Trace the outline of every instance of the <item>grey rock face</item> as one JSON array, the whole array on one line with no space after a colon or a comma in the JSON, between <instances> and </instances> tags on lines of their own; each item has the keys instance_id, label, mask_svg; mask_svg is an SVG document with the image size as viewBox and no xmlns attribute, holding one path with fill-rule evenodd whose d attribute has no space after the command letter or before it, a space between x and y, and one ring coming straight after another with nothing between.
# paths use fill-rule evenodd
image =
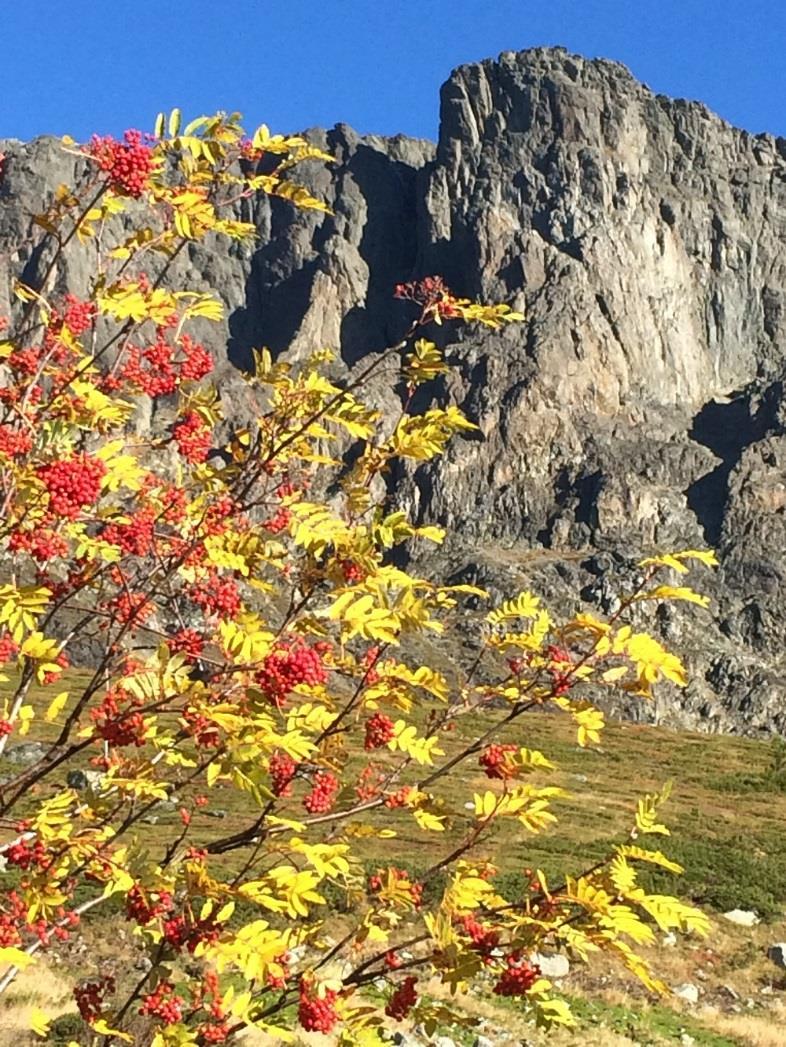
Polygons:
<instances>
[{"instance_id":1,"label":"grey rock face","mask_svg":"<svg viewBox=\"0 0 786 1047\"><path fill-rule=\"evenodd\" d=\"M171 279L220 294L229 316L225 328L203 332L216 354L222 396L239 421L246 406L235 371L259 344L297 356L326 345L339 348L346 368L394 340L406 324L406 307L391 300L393 283L438 272L458 294L511 303L527 320L499 334L441 331L455 369L434 396L459 403L480 432L453 444L443 460L394 477L399 502L456 530L459 538L431 566L508 594L519 581L572 609L579 591L587 602L613 612L619 575L634 579L637 556L653 550L717 546L722 565L716 577L696 584L714 595L713 612L661 608L656 625L668 643L686 653L693 681L687 691L667 693L658 704L624 706L626 714L716 730L786 730L783 663L786 616L786 141L735 130L700 105L656 96L618 64L542 48L458 68L442 88L439 143L360 136L344 125L308 134L337 157L336 165L309 163L305 178L336 214L294 214L288 204L263 198L243 202L238 213L260 230L257 248L198 245L178 258ZM0 314L7 309L9 276L21 263L34 273L44 260L24 248L30 217L59 182L72 180L78 163L49 138L28 143L0 141L8 160L0 194ZM77 290L87 274L78 260L57 276Z\"/></svg>"}]
</instances>

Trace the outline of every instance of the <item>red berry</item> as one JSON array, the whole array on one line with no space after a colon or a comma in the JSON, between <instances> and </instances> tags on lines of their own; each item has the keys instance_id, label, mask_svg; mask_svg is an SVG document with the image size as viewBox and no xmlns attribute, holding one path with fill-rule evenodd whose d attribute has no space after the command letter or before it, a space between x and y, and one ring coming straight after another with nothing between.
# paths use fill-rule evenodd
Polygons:
<instances>
[{"instance_id":1,"label":"red berry","mask_svg":"<svg viewBox=\"0 0 786 1047\"><path fill-rule=\"evenodd\" d=\"M416 976L407 976L391 997L385 1009L385 1014L397 1021L403 1021L417 1002L418 996L416 989L417 980Z\"/></svg>"},{"instance_id":2,"label":"red berry","mask_svg":"<svg viewBox=\"0 0 786 1047\"><path fill-rule=\"evenodd\" d=\"M366 734L364 746L366 750L377 749L386 746L395 735L395 726L393 720L379 711L366 722Z\"/></svg>"},{"instance_id":3,"label":"red berry","mask_svg":"<svg viewBox=\"0 0 786 1047\"><path fill-rule=\"evenodd\" d=\"M271 778L271 790L276 796L283 797L291 795L291 783L297 769L297 763L286 753L274 753L269 762L269 771Z\"/></svg>"},{"instance_id":4,"label":"red berry","mask_svg":"<svg viewBox=\"0 0 786 1047\"><path fill-rule=\"evenodd\" d=\"M303 801L303 805L310 814L325 813L331 810L337 793L339 789L339 782L331 772L318 772L315 776L311 792L307 794Z\"/></svg>"},{"instance_id":5,"label":"red berry","mask_svg":"<svg viewBox=\"0 0 786 1047\"><path fill-rule=\"evenodd\" d=\"M526 994L540 976L540 968L521 957L520 953L512 952L506 959L507 968L501 974L493 990L495 994L506 996L520 996Z\"/></svg>"},{"instance_id":6,"label":"red berry","mask_svg":"<svg viewBox=\"0 0 786 1047\"><path fill-rule=\"evenodd\" d=\"M509 759L510 755L517 751L518 746L511 744L492 744L483 750L479 758L479 764L484 770L487 777L494 779L508 779L516 772Z\"/></svg>"},{"instance_id":7,"label":"red berry","mask_svg":"<svg viewBox=\"0 0 786 1047\"><path fill-rule=\"evenodd\" d=\"M118 142L110 136L101 137L93 135L88 150L100 169L108 174L113 189L126 195L139 198L148 186L153 169L152 149L142 143L142 134L137 130L127 130L124 134L124 142Z\"/></svg>"},{"instance_id":8,"label":"red berry","mask_svg":"<svg viewBox=\"0 0 786 1047\"><path fill-rule=\"evenodd\" d=\"M180 422L174 425L172 433L181 455L188 461L192 463L197 463L205 461L211 448L213 440L212 432L196 411L190 411Z\"/></svg>"},{"instance_id":9,"label":"red berry","mask_svg":"<svg viewBox=\"0 0 786 1047\"><path fill-rule=\"evenodd\" d=\"M57 515L70 520L76 520L83 508L96 502L100 494L101 482L106 473L106 467L102 460L83 454L78 454L40 467L36 474L46 487L51 511Z\"/></svg>"},{"instance_id":10,"label":"red berry","mask_svg":"<svg viewBox=\"0 0 786 1047\"><path fill-rule=\"evenodd\" d=\"M298 1015L299 1021L304 1030L325 1033L330 1033L339 1019L335 1007L337 994L334 990L324 989L322 995L318 995L314 987L305 981L301 979L300 988Z\"/></svg>"}]
</instances>

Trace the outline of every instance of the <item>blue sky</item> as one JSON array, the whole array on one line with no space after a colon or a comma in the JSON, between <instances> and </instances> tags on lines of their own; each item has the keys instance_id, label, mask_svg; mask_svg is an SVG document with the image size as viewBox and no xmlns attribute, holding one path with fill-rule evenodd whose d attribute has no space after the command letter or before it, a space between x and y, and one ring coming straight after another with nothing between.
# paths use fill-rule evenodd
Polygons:
<instances>
[{"instance_id":1,"label":"blue sky","mask_svg":"<svg viewBox=\"0 0 786 1047\"><path fill-rule=\"evenodd\" d=\"M93 131L116 134L128 127L151 128L157 111L179 105L187 117L226 108L243 111L248 127L266 121L275 131L292 131L344 121L365 132L436 137L439 87L455 65L497 55L500 51L559 44L582 54L619 59L656 91L701 100L730 121L749 130L786 134L786 0L538 0L275 0L93 0L0 0L0 38L3 42L0 89L0 137L28 138L40 133L71 134L82 140Z\"/></svg>"}]
</instances>

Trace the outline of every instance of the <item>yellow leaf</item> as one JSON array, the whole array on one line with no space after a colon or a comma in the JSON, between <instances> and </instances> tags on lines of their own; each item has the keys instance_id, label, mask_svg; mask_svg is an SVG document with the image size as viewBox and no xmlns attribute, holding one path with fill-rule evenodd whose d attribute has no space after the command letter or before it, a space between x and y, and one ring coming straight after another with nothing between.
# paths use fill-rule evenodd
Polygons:
<instances>
[{"instance_id":1,"label":"yellow leaf","mask_svg":"<svg viewBox=\"0 0 786 1047\"><path fill-rule=\"evenodd\" d=\"M627 674L629 670L629 666L618 666L611 668L602 673L601 678L602 681L607 683L616 682Z\"/></svg>"},{"instance_id":2,"label":"yellow leaf","mask_svg":"<svg viewBox=\"0 0 786 1047\"><path fill-rule=\"evenodd\" d=\"M126 1042L133 1043L133 1037L125 1032L110 1028L105 1019L98 1019L91 1026L95 1031L102 1035L115 1037Z\"/></svg>"},{"instance_id":3,"label":"yellow leaf","mask_svg":"<svg viewBox=\"0 0 786 1047\"><path fill-rule=\"evenodd\" d=\"M42 1010L38 1007L34 1007L30 1015L29 1024L30 1029L34 1034L43 1038L48 1036L50 1021Z\"/></svg>"},{"instance_id":4,"label":"yellow leaf","mask_svg":"<svg viewBox=\"0 0 786 1047\"><path fill-rule=\"evenodd\" d=\"M32 722L35 717L35 711L32 705L23 705L19 710L18 716L19 726L18 733L21 737L27 735L30 729Z\"/></svg>"},{"instance_id":5,"label":"yellow leaf","mask_svg":"<svg viewBox=\"0 0 786 1047\"><path fill-rule=\"evenodd\" d=\"M697 593L689 587L675 587L663 585L655 588L655 589L637 596L635 599L640 601L645 600L674 600L690 602L703 607L709 606L709 597Z\"/></svg>"},{"instance_id":6,"label":"yellow leaf","mask_svg":"<svg viewBox=\"0 0 786 1047\"><path fill-rule=\"evenodd\" d=\"M431 813L421 808L414 808L413 814L416 821L422 829L427 830L440 832L445 830L445 816L439 816Z\"/></svg>"},{"instance_id":7,"label":"yellow leaf","mask_svg":"<svg viewBox=\"0 0 786 1047\"><path fill-rule=\"evenodd\" d=\"M48 707L45 716L46 722L50 723L54 722L62 711L69 697L69 692L65 691L57 695L52 701Z\"/></svg>"},{"instance_id":8,"label":"yellow leaf","mask_svg":"<svg viewBox=\"0 0 786 1047\"><path fill-rule=\"evenodd\" d=\"M0 964L10 964L22 970L36 962L35 958L17 947L8 947L0 947Z\"/></svg>"}]
</instances>

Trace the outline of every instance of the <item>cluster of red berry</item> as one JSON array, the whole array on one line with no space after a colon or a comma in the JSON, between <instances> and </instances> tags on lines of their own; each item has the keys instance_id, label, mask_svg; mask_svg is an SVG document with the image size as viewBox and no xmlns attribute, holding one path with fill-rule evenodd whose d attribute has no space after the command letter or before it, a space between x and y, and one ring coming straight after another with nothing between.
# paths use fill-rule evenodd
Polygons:
<instances>
[{"instance_id":1,"label":"cluster of red berry","mask_svg":"<svg viewBox=\"0 0 786 1047\"><path fill-rule=\"evenodd\" d=\"M449 290L440 276L429 276L420 280L396 285L394 289L394 298L410 300L420 305L425 313L431 313L447 319L461 315L456 305L456 298Z\"/></svg>"},{"instance_id":2,"label":"cluster of red berry","mask_svg":"<svg viewBox=\"0 0 786 1047\"><path fill-rule=\"evenodd\" d=\"M107 691L103 699L89 714L95 725L95 734L114 747L133 746L140 747L145 744L145 725L143 715L133 708L141 703L139 699L118 688L113 688Z\"/></svg>"},{"instance_id":3,"label":"cluster of red berry","mask_svg":"<svg viewBox=\"0 0 786 1047\"><path fill-rule=\"evenodd\" d=\"M6 632L0 634L0 665L5 664L14 658L18 652L19 646L13 639L10 633Z\"/></svg>"},{"instance_id":4,"label":"cluster of red berry","mask_svg":"<svg viewBox=\"0 0 786 1047\"><path fill-rule=\"evenodd\" d=\"M153 343L143 348L132 346L128 347L120 372L121 377L152 398L174 393L183 381L198 381L213 370L213 359L203 345L183 336L177 346L167 341L167 326L159 326Z\"/></svg>"},{"instance_id":5,"label":"cluster of red berry","mask_svg":"<svg viewBox=\"0 0 786 1047\"><path fill-rule=\"evenodd\" d=\"M7 358L8 365L14 370L19 372L24 375L31 376L36 374L41 366L42 362L42 352L40 347L29 347L15 349Z\"/></svg>"},{"instance_id":6,"label":"cluster of red berry","mask_svg":"<svg viewBox=\"0 0 786 1047\"><path fill-rule=\"evenodd\" d=\"M407 976L392 995L385 1009L385 1014L397 1021L402 1021L408 1016L413 1007L417 1004L418 996L416 988L417 980L416 976Z\"/></svg>"},{"instance_id":7,"label":"cluster of red berry","mask_svg":"<svg viewBox=\"0 0 786 1047\"><path fill-rule=\"evenodd\" d=\"M28 870L33 867L44 872L51 864L53 859L46 846L40 839L36 839L34 843L23 839L9 846L5 852L5 857L7 862L24 870Z\"/></svg>"},{"instance_id":8,"label":"cluster of red berry","mask_svg":"<svg viewBox=\"0 0 786 1047\"><path fill-rule=\"evenodd\" d=\"M110 975L106 975L96 980L84 982L74 989L74 995L78 1010L83 1020L88 1023L93 1023L100 1017L104 1007L106 997L113 994L115 990L115 978Z\"/></svg>"},{"instance_id":9,"label":"cluster of red berry","mask_svg":"<svg viewBox=\"0 0 786 1047\"><path fill-rule=\"evenodd\" d=\"M541 972L539 967L523 958L519 952L512 952L506 958L506 968L501 974L493 990L495 994L505 996L520 996L526 994L540 976Z\"/></svg>"},{"instance_id":10,"label":"cluster of red berry","mask_svg":"<svg viewBox=\"0 0 786 1047\"><path fill-rule=\"evenodd\" d=\"M111 136L93 136L89 144L88 151L103 172L107 173L110 183L115 191L136 198L140 197L147 188L154 167L152 149L142 141L142 132L130 129L125 131L123 141L117 141Z\"/></svg>"},{"instance_id":11,"label":"cluster of red berry","mask_svg":"<svg viewBox=\"0 0 786 1047\"><path fill-rule=\"evenodd\" d=\"M266 530L274 534L281 533L287 529L292 519L292 513L288 508L281 506L273 515L263 522L263 525Z\"/></svg>"},{"instance_id":12,"label":"cluster of red berry","mask_svg":"<svg viewBox=\"0 0 786 1047\"><path fill-rule=\"evenodd\" d=\"M154 919L167 913L172 909L173 899L171 893L164 890L146 893L139 885L133 885L126 895L126 913L127 917L143 927Z\"/></svg>"},{"instance_id":13,"label":"cluster of red berry","mask_svg":"<svg viewBox=\"0 0 786 1047\"><path fill-rule=\"evenodd\" d=\"M192 955L200 944L209 944L218 939L222 928L211 917L197 918L191 916L173 915L168 918L164 919L162 925L163 934L166 941L176 952L186 948Z\"/></svg>"},{"instance_id":14,"label":"cluster of red berry","mask_svg":"<svg viewBox=\"0 0 786 1047\"><path fill-rule=\"evenodd\" d=\"M479 756L479 765L484 771L488 778L504 780L512 777L515 773L515 767L512 763L510 758L513 753L517 752L518 748L515 744L497 744L486 747Z\"/></svg>"},{"instance_id":15,"label":"cluster of red berry","mask_svg":"<svg viewBox=\"0 0 786 1047\"><path fill-rule=\"evenodd\" d=\"M290 957L289 952L284 952L275 958L275 962L281 969L281 974L274 974L272 970L269 970L266 976L266 983L271 989L281 990L285 989L288 980L290 976L289 966Z\"/></svg>"},{"instance_id":16,"label":"cluster of red berry","mask_svg":"<svg viewBox=\"0 0 786 1047\"><path fill-rule=\"evenodd\" d=\"M100 494L101 482L106 473L106 466L100 459L81 453L40 467L37 471L37 477L44 485L49 497L49 506L52 512L61 517L72 520L76 520L83 508L96 502Z\"/></svg>"},{"instance_id":17,"label":"cluster of red berry","mask_svg":"<svg viewBox=\"0 0 786 1047\"><path fill-rule=\"evenodd\" d=\"M394 809L403 807L407 805L414 788L410 786L403 786L397 790L388 794L385 799L385 806L389 809Z\"/></svg>"},{"instance_id":18,"label":"cluster of red berry","mask_svg":"<svg viewBox=\"0 0 786 1047\"><path fill-rule=\"evenodd\" d=\"M11 552L26 552L39 563L44 563L57 558L66 556L69 550L68 541L61 535L49 528L40 527L33 530L17 530L11 533L8 540L8 547Z\"/></svg>"},{"instance_id":19,"label":"cluster of red berry","mask_svg":"<svg viewBox=\"0 0 786 1047\"><path fill-rule=\"evenodd\" d=\"M331 810L340 787L339 781L332 773L320 771L314 777L311 791L303 798L303 805L308 812L313 814L326 813Z\"/></svg>"},{"instance_id":20,"label":"cluster of red berry","mask_svg":"<svg viewBox=\"0 0 786 1047\"><path fill-rule=\"evenodd\" d=\"M174 986L171 982L162 979L152 992L142 997L142 1003L139 1009L140 1015L159 1017L166 1025L178 1023L182 1019L184 999L175 993Z\"/></svg>"},{"instance_id":21,"label":"cluster of red berry","mask_svg":"<svg viewBox=\"0 0 786 1047\"><path fill-rule=\"evenodd\" d=\"M0 452L11 458L26 454L32 449L33 439L30 431L16 429L9 425L0 425Z\"/></svg>"},{"instance_id":22,"label":"cluster of red berry","mask_svg":"<svg viewBox=\"0 0 786 1047\"><path fill-rule=\"evenodd\" d=\"M480 923L474 915L470 914L461 918L461 925L470 938L473 951L479 953L485 962L489 961L491 952L499 946L499 932Z\"/></svg>"},{"instance_id":23,"label":"cluster of red berry","mask_svg":"<svg viewBox=\"0 0 786 1047\"><path fill-rule=\"evenodd\" d=\"M213 440L212 432L201 417L196 411L189 411L182 420L173 426L172 433L180 454L187 461L191 463L200 463L206 460L211 448Z\"/></svg>"},{"instance_id":24,"label":"cluster of red berry","mask_svg":"<svg viewBox=\"0 0 786 1047\"><path fill-rule=\"evenodd\" d=\"M198 987L194 993L194 1008L202 1007L210 1013L211 1019L198 1027L197 1034L201 1043L207 1044L224 1043L229 1037L229 1027L225 1020L225 1013L219 989L218 978L214 971L206 971L204 975L204 982L203 987Z\"/></svg>"},{"instance_id":25,"label":"cluster of red berry","mask_svg":"<svg viewBox=\"0 0 786 1047\"><path fill-rule=\"evenodd\" d=\"M28 906L15 890L11 890L4 894L3 908L0 912L0 947L17 946L22 943L20 928L26 924Z\"/></svg>"},{"instance_id":26,"label":"cluster of red berry","mask_svg":"<svg viewBox=\"0 0 786 1047\"><path fill-rule=\"evenodd\" d=\"M135 627L139 627L155 613L155 607L143 592L129 592L123 591L108 602L107 606L116 622Z\"/></svg>"},{"instance_id":27,"label":"cluster of red berry","mask_svg":"<svg viewBox=\"0 0 786 1047\"><path fill-rule=\"evenodd\" d=\"M366 722L364 748L370 750L384 747L392 740L395 734L395 725L393 720L383 713L377 712Z\"/></svg>"},{"instance_id":28,"label":"cluster of red berry","mask_svg":"<svg viewBox=\"0 0 786 1047\"><path fill-rule=\"evenodd\" d=\"M91 328L98 312L96 304L90 301L83 301L71 293L65 293L63 300L63 309L55 313L49 324L49 330L56 334L61 330L63 326L67 327L74 337L78 337Z\"/></svg>"},{"instance_id":29,"label":"cluster of red berry","mask_svg":"<svg viewBox=\"0 0 786 1047\"><path fill-rule=\"evenodd\" d=\"M141 926L146 926L154 920L159 920L164 939L176 952L186 948L192 955L200 943L209 943L216 940L220 933L220 925L210 916L194 918L191 914L183 915L175 912L175 903L172 895L167 889L147 893L137 884L129 890L126 902L126 916Z\"/></svg>"},{"instance_id":30,"label":"cluster of red berry","mask_svg":"<svg viewBox=\"0 0 786 1047\"><path fill-rule=\"evenodd\" d=\"M382 783L384 782L386 776L384 772L376 769L369 764L360 772L355 789L355 793L359 800L365 802L374 799L380 795Z\"/></svg>"},{"instance_id":31,"label":"cluster of red berry","mask_svg":"<svg viewBox=\"0 0 786 1047\"><path fill-rule=\"evenodd\" d=\"M218 1022L210 1022L203 1024L198 1028L197 1032L201 1042L205 1044L212 1044L225 1043L229 1036L230 1028L226 1022L222 1021Z\"/></svg>"},{"instance_id":32,"label":"cluster of red berry","mask_svg":"<svg viewBox=\"0 0 786 1047\"><path fill-rule=\"evenodd\" d=\"M172 654L183 653L189 660L194 660L198 659L202 652L204 647L204 640L200 633L196 630L191 628L183 628L167 638L167 644Z\"/></svg>"},{"instance_id":33,"label":"cluster of red berry","mask_svg":"<svg viewBox=\"0 0 786 1047\"><path fill-rule=\"evenodd\" d=\"M70 663L67 653L62 651L52 660L59 667L43 673L42 682L44 686L48 686L59 679L63 670L69 667Z\"/></svg>"},{"instance_id":34,"label":"cluster of red berry","mask_svg":"<svg viewBox=\"0 0 786 1047\"><path fill-rule=\"evenodd\" d=\"M218 748L221 744L221 735L217 724L206 715L188 707L184 712L183 716L188 732L200 748Z\"/></svg>"},{"instance_id":35,"label":"cluster of red berry","mask_svg":"<svg viewBox=\"0 0 786 1047\"><path fill-rule=\"evenodd\" d=\"M271 779L271 790L277 797L286 797L291 795L291 784L297 770L297 763L286 753L275 752L271 757L269 763L269 771Z\"/></svg>"},{"instance_id":36,"label":"cluster of red berry","mask_svg":"<svg viewBox=\"0 0 786 1047\"><path fill-rule=\"evenodd\" d=\"M300 980L298 1018L303 1030L312 1032L330 1033L339 1019L335 1005L337 997L336 991L329 989L323 989L321 996L310 983Z\"/></svg>"},{"instance_id":37,"label":"cluster of red berry","mask_svg":"<svg viewBox=\"0 0 786 1047\"><path fill-rule=\"evenodd\" d=\"M230 620L236 616L240 609L240 597L238 587L234 580L220 578L216 572L211 572L205 580L197 583L190 588L189 593L190 599L195 603L208 615L214 615L223 620Z\"/></svg>"},{"instance_id":38,"label":"cluster of red berry","mask_svg":"<svg viewBox=\"0 0 786 1047\"><path fill-rule=\"evenodd\" d=\"M339 565L345 580L348 584L355 584L363 581L366 577L366 573L362 567L353 561L344 559L340 561Z\"/></svg>"},{"instance_id":39,"label":"cluster of red berry","mask_svg":"<svg viewBox=\"0 0 786 1047\"><path fill-rule=\"evenodd\" d=\"M156 512L153 507L147 506L140 509L125 522L110 522L106 525L101 533L101 538L105 541L120 548L124 554L142 556L150 552L153 542Z\"/></svg>"},{"instance_id":40,"label":"cluster of red berry","mask_svg":"<svg viewBox=\"0 0 786 1047\"><path fill-rule=\"evenodd\" d=\"M363 666L365 671L364 675L366 684L372 686L379 682L380 676L375 666L380 656L380 648L376 644L367 649L360 664Z\"/></svg>"},{"instance_id":41,"label":"cluster of red berry","mask_svg":"<svg viewBox=\"0 0 786 1047\"><path fill-rule=\"evenodd\" d=\"M326 682L328 674L324 666L319 652L304 641L301 636L289 641L282 641L263 659L262 668L254 676L270 703L280 708L293 689L299 685L317 686Z\"/></svg>"},{"instance_id":42,"label":"cluster of red berry","mask_svg":"<svg viewBox=\"0 0 786 1047\"><path fill-rule=\"evenodd\" d=\"M552 679L552 691L555 696L562 696L568 693L575 682L575 677L573 673L573 663L570 653L565 649L553 645L549 645L546 652L551 664L549 668Z\"/></svg>"}]
</instances>

